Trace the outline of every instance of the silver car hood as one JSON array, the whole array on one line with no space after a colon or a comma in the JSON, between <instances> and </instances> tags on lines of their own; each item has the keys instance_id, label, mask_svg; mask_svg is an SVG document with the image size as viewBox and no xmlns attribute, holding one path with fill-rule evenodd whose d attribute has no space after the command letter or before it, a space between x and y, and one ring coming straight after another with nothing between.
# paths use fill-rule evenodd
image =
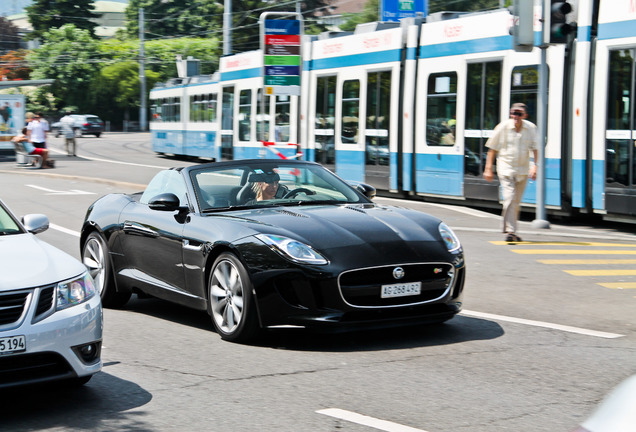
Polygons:
<instances>
[{"instance_id":1,"label":"silver car hood","mask_svg":"<svg viewBox=\"0 0 636 432\"><path fill-rule=\"evenodd\" d=\"M0 291L8 291L18 289L35 287L54 283L69 279L82 274L87 268L77 259L39 239L31 233L0 236Z\"/></svg>"}]
</instances>

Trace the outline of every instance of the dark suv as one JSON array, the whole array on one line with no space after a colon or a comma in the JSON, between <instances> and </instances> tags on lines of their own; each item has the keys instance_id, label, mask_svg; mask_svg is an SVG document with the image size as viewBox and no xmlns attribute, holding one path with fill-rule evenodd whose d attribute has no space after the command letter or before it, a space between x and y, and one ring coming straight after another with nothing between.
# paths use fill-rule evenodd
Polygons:
<instances>
[{"instance_id":1,"label":"dark suv","mask_svg":"<svg viewBox=\"0 0 636 432\"><path fill-rule=\"evenodd\" d=\"M99 138L104 130L104 122L97 116L88 114L86 115L82 115L72 114L71 117L75 120L74 128L75 136L80 137L83 135L94 135ZM62 135L61 122L57 121L51 125L51 131L56 138Z\"/></svg>"}]
</instances>

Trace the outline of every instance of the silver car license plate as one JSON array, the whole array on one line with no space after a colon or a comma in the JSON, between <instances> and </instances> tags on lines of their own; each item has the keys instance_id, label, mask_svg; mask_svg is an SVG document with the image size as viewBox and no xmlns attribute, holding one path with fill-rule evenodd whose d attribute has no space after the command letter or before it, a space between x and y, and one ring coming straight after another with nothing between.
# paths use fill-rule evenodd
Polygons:
<instances>
[{"instance_id":1,"label":"silver car license plate","mask_svg":"<svg viewBox=\"0 0 636 432\"><path fill-rule=\"evenodd\" d=\"M26 350L26 343L25 336L20 335L18 336L4 337L0 338L0 355L5 354L20 352Z\"/></svg>"}]
</instances>

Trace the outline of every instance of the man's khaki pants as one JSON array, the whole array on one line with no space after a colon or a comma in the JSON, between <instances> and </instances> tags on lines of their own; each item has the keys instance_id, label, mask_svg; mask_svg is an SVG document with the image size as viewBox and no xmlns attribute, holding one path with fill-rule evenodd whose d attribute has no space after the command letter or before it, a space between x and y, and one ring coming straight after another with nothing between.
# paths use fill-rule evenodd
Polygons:
<instances>
[{"instance_id":1,"label":"man's khaki pants","mask_svg":"<svg viewBox=\"0 0 636 432\"><path fill-rule=\"evenodd\" d=\"M503 219L502 224L502 232L507 233L516 233L517 227L517 222L519 215L520 207L520 203L523 197L527 182L527 175L518 176L499 176L499 179L501 186L503 201L503 206L502 215Z\"/></svg>"}]
</instances>

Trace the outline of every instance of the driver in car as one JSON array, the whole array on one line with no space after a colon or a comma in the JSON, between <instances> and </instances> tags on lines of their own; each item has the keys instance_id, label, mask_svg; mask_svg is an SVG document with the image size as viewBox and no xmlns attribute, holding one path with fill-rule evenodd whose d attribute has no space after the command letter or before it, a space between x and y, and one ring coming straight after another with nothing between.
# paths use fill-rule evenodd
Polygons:
<instances>
[{"instance_id":1,"label":"driver in car","mask_svg":"<svg viewBox=\"0 0 636 432\"><path fill-rule=\"evenodd\" d=\"M263 181L259 181L254 184L254 191L256 195L256 201L260 201L274 199L278 191L280 176L276 173L268 173L263 175Z\"/></svg>"}]
</instances>

